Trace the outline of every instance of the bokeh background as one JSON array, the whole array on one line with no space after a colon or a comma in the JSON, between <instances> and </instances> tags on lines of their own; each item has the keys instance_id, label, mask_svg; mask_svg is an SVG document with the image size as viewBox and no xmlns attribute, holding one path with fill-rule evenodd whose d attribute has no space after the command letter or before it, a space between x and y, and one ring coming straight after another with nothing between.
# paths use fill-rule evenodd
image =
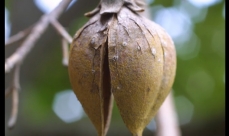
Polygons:
<instances>
[{"instance_id":1,"label":"bokeh background","mask_svg":"<svg viewBox=\"0 0 229 136\"><path fill-rule=\"evenodd\" d=\"M225 0L147 0L152 20L161 25L171 36L175 42L177 53L177 72L173 90L175 104L180 126L183 136L225 136ZM21 88L19 103L19 111L17 123L14 129L10 131L7 127L7 123L11 109L11 96L5 100L5 136L22 136L26 135L41 136L66 136L70 135L85 136L95 136L96 132L90 121L73 93L69 82L67 68L62 66L61 38L51 26L50 26L23 62L20 78ZM11 36L35 23L44 14L49 12L59 4L60 0L5 0L5 41ZM98 4L99 0L74 0L59 20L60 22L72 36L89 19L82 15L94 8ZM110 129L107 136L132 136L129 132L122 121L116 106L114 106ZM153 119L144 132L144 136L150 136L155 135L156 124ZM21 43L21 41L5 48L5 57L9 57ZM13 74L6 74L5 79L5 87L9 86Z\"/></svg>"}]
</instances>

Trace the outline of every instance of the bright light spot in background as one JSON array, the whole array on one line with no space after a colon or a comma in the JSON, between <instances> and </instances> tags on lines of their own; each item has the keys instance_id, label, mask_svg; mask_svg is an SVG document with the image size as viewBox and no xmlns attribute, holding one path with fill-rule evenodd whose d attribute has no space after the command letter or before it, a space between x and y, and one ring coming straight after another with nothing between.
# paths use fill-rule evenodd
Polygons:
<instances>
[{"instance_id":1,"label":"bright light spot in background","mask_svg":"<svg viewBox=\"0 0 229 136\"><path fill-rule=\"evenodd\" d=\"M61 92L60 92L55 95L53 103L53 110L59 118L65 122L65 123L69 123L80 120L83 117L84 113L83 109L80 103L77 99L73 91L71 90L66 90Z\"/></svg>"},{"instance_id":2,"label":"bright light spot in background","mask_svg":"<svg viewBox=\"0 0 229 136\"><path fill-rule=\"evenodd\" d=\"M156 15L155 16L154 21L160 25L167 31L174 41L176 46L176 43L180 43L181 44L187 42L190 38L192 34L192 23L189 17L184 12L180 12L177 8L161 8L156 11Z\"/></svg>"},{"instance_id":3,"label":"bright light spot in background","mask_svg":"<svg viewBox=\"0 0 229 136\"><path fill-rule=\"evenodd\" d=\"M10 33L10 28L9 17L9 13L6 7L5 10L5 41L8 40Z\"/></svg>"},{"instance_id":4,"label":"bright light spot in background","mask_svg":"<svg viewBox=\"0 0 229 136\"><path fill-rule=\"evenodd\" d=\"M37 5L39 9L45 13L48 13L52 11L62 0L34 0L35 4ZM71 0L73 1L69 4L68 9L73 4L78 0Z\"/></svg>"},{"instance_id":5,"label":"bright light spot in background","mask_svg":"<svg viewBox=\"0 0 229 136\"><path fill-rule=\"evenodd\" d=\"M205 99L211 98L212 95L215 87L215 82L212 76L205 71L207 70L201 70L194 73L191 73L187 81L186 87L185 91L186 90L189 95L193 100L198 101Z\"/></svg>"},{"instance_id":6,"label":"bright light spot in background","mask_svg":"<svg viewBox=\"0 0 229 136\"><path fill-rule=\"evenodd\" d=\"M146 0L147 5L148 4L151 4L155 1L153 0Z\"/></svg>"},{"instance_id":7,"label":"bright light spot in background","mask_svg":"<svg viewBox=\"0 0 229 136\"><path fill-rule=\"evenodd\" d=\"M148 124L146 128L154 132L155 130L156 132L156 123L154 119L152 119L149 124Z\"/></svg>"},{"instance_id":8,"label":"bright light spot in background","mask_svg":"<svg viewBox=\"0 0 229 136\"><path fill-rule=\"evenodd\" d=\"M203 8L197 7L186 1L181 0L183 1L180 2L178 9L179 7L180 12L182 12L189 16L189 17L193 19L191 20L195 23L200 22L205 20L208 10L208 8Z\"/></svg>"},{"instance_id":9,"label":"bright light spot in background","mask_svg":"<svg viewBox=\"0 0 229 136\"><path fill-rule=\"evenodd\" d=\"M204 9L198 8L185 1L180 1L182 2L178 3L177 7L174 7L166 8L160 5L155 6L151 8L151 12L153 15L153 20L164 28L172 38L175 44L177 52L178 57L184 60L192 59L196 57L198 55L200 48L201 44L200 40L197 35L193 32L193 23L200 22L204 20L207 14L208 9Z\"/></svg>"},{"instance_id":10,"label":"bright light spot in background","mask_svg":"<svg viewBox=\"0 0 229 136\"><path fill-rule=\"evenodd\" d=\"M197 7L198 7L202 8L211 6L218 3L222 1L223 0L188 0L190 3Z\"/></svg>"},{"instance_id":11,"label":"bright light spot in background","mask_svg":"<svg viewBox=\"0 0 229 136\"><path fill-rule=\"evenodd\" d=\"M178 96L176 97L175 98L175 103L177 110L178 108L177 112L179 120L179 124L182 125L189 123L191 121L194 111L194 106L186 97L182 96Z\"/></svg>"}]
</instances>

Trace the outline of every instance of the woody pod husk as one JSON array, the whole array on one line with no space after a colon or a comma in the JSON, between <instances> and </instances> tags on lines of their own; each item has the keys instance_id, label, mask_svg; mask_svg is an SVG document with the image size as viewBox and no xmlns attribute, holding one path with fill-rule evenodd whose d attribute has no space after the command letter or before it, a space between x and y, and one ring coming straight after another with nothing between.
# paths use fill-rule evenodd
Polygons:
<instances>
[{"instance_id":1,"label":"woody pod husk","mask_svg":"<svg viewBox=\"0 0 229 136\"><path fill-rule=\"evenodd\" d=\"M139 2L134 0L101 0L98 6L92 11L84 15L90 17L89 21L79 30L75 34L73 41L71 45L69 60L69 68L68 68L70 80L73 90L83 107L85 112L88 116L95 127L99 136L105 136L108 130L110 122L114 98L122 118L126 126L134 136L141 136L144 129L155 115L169 93L173 84L176 70L176 54L174 44L172 40L162 27L139 14L144 10Z\"/></svg>"}]
</instances>

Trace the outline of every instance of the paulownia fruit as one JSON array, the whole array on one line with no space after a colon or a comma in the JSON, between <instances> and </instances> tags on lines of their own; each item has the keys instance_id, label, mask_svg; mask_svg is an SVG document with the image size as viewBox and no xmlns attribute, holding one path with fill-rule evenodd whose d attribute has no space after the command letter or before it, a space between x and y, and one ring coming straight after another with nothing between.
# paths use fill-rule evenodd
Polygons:
<instances>
[{"instance_id":1,"label":"paulownia fruit","mask_svg":"<svg viewBox=\"0 0 229 136\"><path fill-rule=\"evenodd\" d=\"M86 14L91 19L79 30L78 30L71 45L69 61L69 71L70 81L74 92L81 103L86 113L94 125L97 131L99 136L106 135L110 123L113 101L113 97L116 102L122 118L125 124L132 134L136 136L141 136L144 129L155 115L169 93L174 81L176 66L176 54L173 41L163 28L139 14L143 10L135 0L102 0L96 9Z\"/></svg>"}]
</instances>

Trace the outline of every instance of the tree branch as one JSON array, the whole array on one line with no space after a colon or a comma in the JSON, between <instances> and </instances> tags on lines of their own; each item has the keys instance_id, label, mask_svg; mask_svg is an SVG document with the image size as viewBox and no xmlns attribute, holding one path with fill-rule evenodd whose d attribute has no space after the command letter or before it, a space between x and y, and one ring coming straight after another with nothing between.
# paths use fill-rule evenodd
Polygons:
<instances>
[{"instance_id":1,"label":"tree branch","mask_svg":"<svg viewBox=\"0 0 229 136\"><path fill-rule=\"evenodd\" d=\"M62 41L62 50L63 56L62 63L64 66L68 66L69 52L68 44L66 40L63 38Z\"/></svg>"},{"instance_id":2,"label":"tree branch","mask_svg":"<svg viewBox=\"0 0 229 136\"><path fill-rule=\"evenodd\" d=\"M53 26L57 31L63 38L62 39L62 52L63 56L62 63L64 66L68 66L69 51L68 44L71 44L73 39L69 34L64 28L56 19L52 18L51 20L50 18L50 21Z\"/></svg>"},{"instance_id":3,"label":"tree branch","mask_svg":"<svg viewBox=\"0 0 229 136\"><path fill-rule=\"evenodd\" d=\"M22 62L23 60L29 52L33 47L35 44L35 43L40 37L44 32L48 26L50 17L51 18L55 18L55 19L59 17L64 11L67 6L68 6L71 1L72 0L63 0L53 11L48 14L43 15L41 18L35 25L32 29L31 32L22 44L20 48L17 49L15 53L8 58L7 59L5 63L5 73L10 72L13 67L14 67L16 63Z\"/></svg>"},{"instance_id":4,"label":"tree branch","mask_svg":"<svg viewBox=\"0 0 229 136\"><path fill-rule=\"evenodd\" d=\"M29 34L32 28L33 27L30 27L26 29L22 31L21 31L13 36L9 37L11 38L9 39L5 42L5 46L7 46L18 41L22 39Z\"/></svg>"},{"instance_id":5,"label":"tree branch","mask_svg":"<svg viewBox=\"0 0 229 136\"><path fill-rule=\"evenodd\" d=\"M22 44L10 57L6 59L5 66L5 73L10 72L14 67L14 73L12 85L5 91L5 98L12 94L12 109L10 118L8 124L8 126L11 130L15 124L17 119L19 98L18 93L20 89L19 80L20 67L22 62L26 56L34 46L36 42L45 31L47 28L50 22L51 22L50 19L54 20L54 24L59 28L63 28L56 20L64 11L67 7L71 1L72 0L62 0L58 6L51 12L48 14L43 15L40 19L34 26L22 31L17 34L13 36L5 43L5 47L8 45L16 42L27 36L27 37ZM68 60L68 46L65 40L64 43L63 47L64 55L64 63L67 64ZM66 36L68 41L72 41L72 37L66 34L67 32L65 31L63 32L64 29L61 31L65 34L60 33L65 36L66 39Z\"/></svg>"},{"instance_id":6,"label":"tree branch","mask_svg":"<svg viewBox=\"0 0 229 136\"><path fill-rule=\"evenodd\" d=\"M179 127L179 123L178 121L176 112L174 104L172 92L167 96L167 98L166 99L160 108L156 116L157 132L156 136L181 136L181 133Z\"/></svg>"},{"instance_id":7,"label":"tree branch","mask_svg":"<svg viewBox=\"0 0 229 136\"><path fill-rule=\"evenodd\" d=\"M69 34L59 22L55 19L50 19L50 21L53 26L62 37L67 40L67 41L70 45L73 39Z\"/></svg>"},{"instance_id":8,"label":"tree branch","mask_svg":"<svg viewBox=\"0 0 229 136\"><path fill-rule=\"evenodd\" d=\"M11 129L15 125L17 117L18 109L18 103L19 99L18 98L18 93L20 89L19 81L20 67L21 64L19 63L17 63L14 70L14 73L12 85L7 91L6 93L5 91L5 97L10 96L8 95L12 93L12 109L10 118L8 123L8 127Z\"/></svg>"}]
</instances>

